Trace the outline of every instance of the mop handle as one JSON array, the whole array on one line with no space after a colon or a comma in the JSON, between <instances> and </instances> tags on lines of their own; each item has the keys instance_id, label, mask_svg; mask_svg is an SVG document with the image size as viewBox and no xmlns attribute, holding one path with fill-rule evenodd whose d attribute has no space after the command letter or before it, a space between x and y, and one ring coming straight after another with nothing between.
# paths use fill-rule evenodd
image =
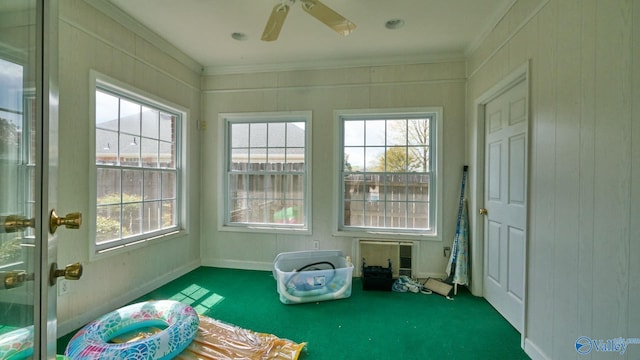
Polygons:
<instances>
[{"instance_id":1,"label":"mop handle","mask_svg":"<svg viewBox=\"0 0 640 360\"><path fill-rule=\"evenodd\" d=\"M463 204L465 189L466 179L467 177L468 167L466 164L463 168L463 174L461 186L461 191L459 201L459 206L457 218L456 231L456 237L459 233L460 229L460 224L463 208Z\"/></svg>"}]
</instances>

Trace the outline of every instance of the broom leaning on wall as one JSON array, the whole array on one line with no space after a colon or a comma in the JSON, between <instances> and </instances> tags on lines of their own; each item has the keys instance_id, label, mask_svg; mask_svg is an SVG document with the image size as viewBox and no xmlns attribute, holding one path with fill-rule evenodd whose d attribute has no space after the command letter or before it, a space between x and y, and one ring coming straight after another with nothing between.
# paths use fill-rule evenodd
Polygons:
<instances>
[{"instance_id":1,"label":"broom leaning on wall","mask_svg":"<svg viewBox=\"0 0 640 360\"><path fill-rule=\"evenodd\" d=\"M454 285L454 294L457 294L457 285L468 285L469 281L468 276L468 238L469 232L467 203L465 197L465 187L468 169L468 165L463 167L463 174L462 178L456 229L450 257L446 270L448 277L445 282Z\"/></svg>"}]
</instances>

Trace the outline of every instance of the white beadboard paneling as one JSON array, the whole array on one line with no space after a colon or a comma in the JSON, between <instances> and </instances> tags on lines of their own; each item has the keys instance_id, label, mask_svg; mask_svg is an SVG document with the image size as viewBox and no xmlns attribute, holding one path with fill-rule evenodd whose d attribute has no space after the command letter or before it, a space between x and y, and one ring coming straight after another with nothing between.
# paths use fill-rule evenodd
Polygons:
<instances>
[{"instance_id":1,"label":"white beadboard paneling","mask_svg":"<svg viewBox=\"0 0 640 360\"><path fill-rule=\"evenodd\" d=\"M504 16L495 26L492 32L488 35L489 41L493 44L492 48L495 49L503 44L509 37L512 31L512 21L514 12L510 11L508 16Z\"/></svg>"},{"instance_id":2,"label":"white beadboard paneling","mask_svg":"<svg viewBox=\"0 0 640 360\"><path fill-rule=\"evenodd\" d=\"M465 79L465 61L458 61L456 62L449 62L433 63L405 65L383 66L373 67L371 70L371 83L389 83L406 82L429 81Z\"/></svg>"},{"instance_id":3,"label":"white beadboard paneling","mask_svg":"<svg viewBox=\"0 0 640 360\"><path fill-rule=\"evenodd\" d=\"M264 73L246 74L212 75L202 77L202 89L205 93L210 90L229 90L238 89L244 91L248 89L259 89L263 88L272 89L277 85L278 74L272 72Z\"/></svg>"},{"instance_id":4,"label":"white beadboard paneling","mask_svg":"<svg viewBox=\"0 0 640 360\"><path fill-rule=\"evenodd\" d=\"M277 90L277 107L278 111L302 110L315 110L314 119L314 126L316 117L321 123L314 127L322 126L326 131L325 127L332 128L333 115L331 111L322 111L331 109L358 108L367 107L370 100L370 90L369 86L357 85L344 86L341 85L333 87L312 87L286 88ZM320 117L319 110L324 115Z\"/></svg>"},{"instance_id":5,"label":"white beadboard paneling","mask_svg":"<svg viewBox=\"0 0 640 360\"><path fill-rule=\"evenodd\" d=\"M578 301L577 307L578 317L576 329L579 336L590 336L593 325L593 293L597 290L593 284L594 276L594 267L593 263L594 251L595 201L594 197L595 157L596 90L597 85L595 78L595 55L597 51L595 38L596 30L596 9L598 0L584 0L582 4L581 14L580 65L581 74L580 85L581 94L580 101L580 119L579 130L580 136L579 185L579 220L577 233L579 240L577 251L579 255L577 268L578 273L576 297ZM582 357L591 358L589 354Z\"/></svg>"},{"instance_id":6,"label":"white beadboard paneling","mask_svg":"<svg viewBox=\"0 0 640 360\"><path fill-rule=\"evenodd\" d=\"M638 308L640 303L640 220L640 175L640 4L636 0L633 4L632 17L633 22L632 45L633 52L632 57L631 75L632 87L631 92L632 140L631 166L632 170L631 179L630 210L629 215L630 225L629 274L628 329L625 336L640 338L640 312ZM627 359L640 359L640 345L629 346Z\"/></svg>"},{"instance_id":7,"label":"white beadboard paneling","mask_svg":"<svg viewBox=\"0 0 640 360\"><path fill-rule=\"evenodd\" d=\"M67 0L59 2L59 13L62 20L72 23L79 28L88 29L92 29L97 36L97 41L105 40L105 41L118 44L121 50L131 53L135 52L135 41L136 35L122 27L122 26L108 16L96 10L83 0Z\"/></svg>"},{"instance_id":8,"label":"white beadboard paneling","mask_svg":"<svg viewBox=\"0 0 640 360\"><path fill-rule=\"evenodd\" d=\"M630 142L630 67L630 33L629 2L621 0L609 1L605 7L598 3L596 18L596 86L595 160L595 195L594 253L599 255L594 257L594 286L598 286L593 297L593 327L591 337L598 339L609 339L627 331L628 314L629 248ZM616 309L616 315L607 314L606 309Z\"/></svg>"},{"instance_id":9,"label":"white beadboard paneling","mask_svg":"<svg viewBox=\"0 0 640 360\"><path fill-rule=\"evenodd\" d=\"M576 236L579 222L579 186L580 134L577 130L580 125L580 41L581 19L580 8L582 0L565 0L558 2L557 10L557 53L555 87L557 88L556 97L556 137L555 202L554 206L556 219L554 253L556 266L553 277L553 294L562 293L573 294L553 303L553 349L552 354L556 357L566 358L568 354L565 349L583 334L577 333L577 326L567 326L578 322L578 299L576 295L578 288L578 262L579 254L576 250L579 246L579 238Z\"/></svg>"},{"instance_id":10,"label":"white beadboard paneling","mask_svg":"<svg viewBox=\"0 0 640 360\"><path fill-rule=\"evenodd\" d=\"M154 46L140 36L128 30L117 21L81 0L64 1L60 9L60 20L71 25L79 31L84 32L91 37L92 44L100 42L109 47L113 53L118 52L129 56L144 64L144 66L155 69L178 82L186 84L193 89L200 90L200 69L196 63L174 48L163 42L166 47L161 49ZM118 55L110 56L101 56L96 52L87 52L87 55L93 55L95 65L94 69L104 72L110 73L98 67L102 60L115 61ZM168 53L178 56L183 62L179 61ZM128 81L131 77L122 77L122 81ZM77 47L82 50L88 47Z\"/></svg>"},{"instance_id":11,"label":"white beadboard paneling","mask_svg":"<svg viewBox=\"0 0 640 360\"><path fill-rule=\"evenodd\" d=\"M201 75L199 72L195 72L190 68L186 66L175 58L167 55L165 49L158 48L148 41L140 36L136 36L135 41L135 55L144 62L153 66L166 73L171 74L175 77L183 80L192 87L199 88L201 81L200 79Z\"/></svg>"},{"instance_id":12,"label":"white beadboard paneling","mask_svg":"<svg viewBox=\"0 0 640 360\"><path fill-rule=\"evenodd\" d=\"M90 163L89 154L93 152L89 120L94 110L90 107L89 95L96 89L90 88L89 71L94 70L189 110L191 116L196 119L200 117L199 73L191 71L186 66L178 64L165 53L146 44L137 48L142 56L136 56L136 36L83 1L71 0L60 3L59 64L60 91L59 152L62 160L59 165L58 193L60 210L89 213L88 204L91 184L87 175L94 165ZM188 233L178 238L154 241L101 259L89 260L89 244L95 237L84 224L80 229L66 233L58 243L58 263L81 261L84 267L83 279L71 284L70 295L58 298L58 319L61 326L76 326L94 318L108 309L97 304L113 307L120 306L145 292L170 280L195 267L200 263L199 248L199 219L193 214L199 214L200 206L199 190L200 168L190 165L184 185L189 185L186 205ZM187 140L185 146L188 166L192 161L199 162L200 139L191 119L185 119Z\"/></svg>"},{"instance_id":13,"label":"white beadboard paneling","mask_svg":"<svg viewBox=\"0 0 640 360\"><path fill-rule=\"evenodd\" d=\"M202 66L175 46L155 33L109 1L97 0L83 0L88 4L94 7L101 12L113 19L125 29L139 37L143 38L152 43L154 47L160 49L171 58L176 59L182 63L184 68L188 68L192 73L200 74L203 70Z\"/></svg>"},{"instance_id":14,"label":"white beadboard paneling","mask_svg":"<svg viewBox=\"0 0 640 360\"><path fill-rule=\"evenodd\" d=\"M524 23L528 22L531 16L534 16L539 8L549 0L519 0L514 3L507 17L509 22L511 32L515 31Z\"/></svg>"},{"instance_id":15,"label":"white beadboard paneling","mask_svg":"<svg viewBox=\"0 0 640 360\"><path fill-rule=\"evenodd\" d=\"M278 95L275 90L249 90L240 94L233 92L218 92L205 95L205 106L213 111L224 112L249 112L272 111L277 111L277 99ZM218 118L217 112L206 115L205 118L211 125L203 135L208 138L215 130L214 128ZM217 145L214 141L211 145ZM209 153L212 155L215 153Z\"/></svg>"},{"instance_id":16,"label":"white beadboard paneling","mask_svg":"<svg viewBox=\"0 0 640 360\"><path fill-rule=\"evenodd\" d=\"M369 106L375 108L411 107L430 106L440 106L443 102L441 87L439 84L387 84L383 85L372 86L370 90L371 97Z\"/></svg>"},{"instance_id":17,"label":"white beadboard paneling","mask_svg":"<svg viewBox=\"0 0 640 360\"><path fill-rule=\"evenodd\" d=\"M277 242L277 234L259 234L255 233L251 234L236 232L226 232L224 237L229 241L219 241L214 244L214 248L216 249L218 254L234 254L226 258L243 261L272 262L276 255L278 250L276 246ZM216 256L219 258L225 258L224 256Z\"/></svg>"},{"instance_id":18,"label":"white beadboard paneling","mask_svg":"<svg viewBox=\"0 0 640 360\"><path fill-rule=\"evenodd\" d=\"M288 71L278 73L277 84L279 88L294 87L325 86L331 86L355 84L365 84L369 82L371 70L367 67L356 67L354 68L318 70L310 70Z\"/></svg>"},{"instance_id":19,"label":"white beadboard paneling","mask_svg":"<svg viewBox=\"0 0 640 360\"><path fill-rule=\"evenodd\" d=\"M451 125L452 127L456 126L456 130L462 132L465 128L465 123L459 120L464 118L466 114L464 100L466 96L466 82L448 82L440 84L440 86L442 93L444 116L448 119L456 119L453 121L456 125Z\"/></svg>"},{"instance_id":20,"label":"white beadboard paneling","mask_svg":"<svg viewBox=\"0 0 640 360\"><path fill-rule=\"evenodd\" d=\"M538 38L538 24L537 17L535 17L525 25L524 25L522 29L516 33L508 45L509 67L513 68L533 58L536 58L536 50L539 48L535 45Z\"/></svg>"},{"instance_id":21,"label":"white beadboard paneling","mask_svg":"<svg viewBox=\"0 0 640 360\"><path fill-rule=\"evenodd\" d=\"M59 133L74 139L81 139L86 138L89 131L89 125L87 121L77 121L70 122L69 119L77 119L78 114L89 114L89 92L73 93L79 84L89 84L89 69L83 58L77 56L72 52L59 51L59 72L66 74L59 81L60 104L59 111ZM72 194L76 191L80 194L89 194L89 185L86 179L87 169L76 164L89 164L89 151L78 151L75 147L64 146L64 142L60 141L58 152L59 158L63 160L58 165L58 173L66 175L64 182L58 181L58 208L63 209L71 209L85 214L89 213L88 202L78 201L77 197L64 196L63 194ZM62 264L89 260L89 247L86 231L70 231L64 234L64 239L58 242L58 262ZM90 45L90 39L83 34L75 31L62 21L59 26L59 40L61 44L71 43L80 46L86 46ZM76 69L76 71L69 71L69 69Z\"/></svg>"},{"instance_id":22,"label":"white beadboard paneling","mask_svg":"<svg viewBox=\"0 0 640 360\"><path fill-rule=\"evenodd\" d=\"M105 314L129 303L131 299L135 299L195 269L199 266L199 261L193 261L190 263L186 263L170 272L152 278L143 284L139 283L124 291L118 293L114 297L113 293L101 294L101 301L89 300L88 310L73 318L63 319L58 319L58 337L64 336ZM64 303L58 307L68 307L72 303ZM70 293L66 296L73 296L84 297L77 294ZM65 349L58 349L58 352L63 352ZM104 278L103 281L109 281L109 278ZM69 286L73 290L73 283Z\"/></svg>"},{"instance_id":23,"label":"white beadboard paneling","mask_svg":"<svg viewBox=\"0 0 640 360\"><path fill-rule=\"evenodd\" d=\"M532 105L532 141L535 145L535 157L532 161L533 167L530 177L531 197L531 210L535 214L531 226L535 235L530 240L527 299L526 330L527 337L534 338L537 346L550 353L553 346L554 331L551 318L539 322L541 315L554 308L554 302L559 300L554 294L553 279L557 262L554 255L555 247L554 235L556 226L555 191L555 177L556 115L555 111L556 95L555 85L557 74L556 70L557 52L556 44L557 34L556 26L557 12L555 4L550 4L539 13L538 40L538 54L545 54L533 60L532 69L535 99Z\"/></svg>"},{"instance_id":24,"label":"white beadboard paneling","mask_svg":"<svg viewBox=\"0 0 640 360\"><path fill-rule=\"evenodd\" d=\"M640 313L635 308L640 301L640 199L639 174L640 148L638 141L640 130L640 13L639 1L619 0L603 2L596 0L519 0L505 17L511 24L511 34L498 30L469 59L469 99L476 98L480 92L500 80L493 57L500 56L501 48L496 39L507 36L510 68L524 58L531 57L531 130L529 268L525 349L534 359L598 358L605 355L594 351L588 355L577 355L574 340L583 335L593 339L632 338L640 336ZM608 354L616 358L635 359L640 355L640 347L631 345L624 355ZM517 18L527 18L525 8L536 13L523 26L517 27ZM471 139L476 130L472 122L467 130Z\"/></svg>"}]
</instances>

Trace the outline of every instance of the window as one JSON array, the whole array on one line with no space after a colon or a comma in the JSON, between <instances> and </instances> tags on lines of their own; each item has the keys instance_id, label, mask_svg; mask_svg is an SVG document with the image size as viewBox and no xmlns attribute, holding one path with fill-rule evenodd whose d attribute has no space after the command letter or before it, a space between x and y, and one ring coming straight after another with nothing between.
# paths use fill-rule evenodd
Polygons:
<instances>
[{"instance_id":1,"label":"window","mask_svg":"<svg viewBox=\"0 0 640 360\"><path fill-rule=\"evenodd\" d=\"M145 240L180 230L181 224L180 152L181 146L180 136L183 113L168 106L106 82L97 81L95 91L95 247L98 252Z\"/></svg>"},{"instance_id":2,"label":"window","mask_svg":"<svg viewBox=\"0 0 640 360\"><path fill-rule=\"evenodd\" d=\"M28 227L20 232L21 236L17 236L11 230L5 229L4 221L13 214L26 219L32 218L36 215L34 182L35 176L36 150L35 131L35 95L33 89L25 89L25 68L20 61L16 62L0 57L0 177L0 185L2 192L0 203L0 223L0 270L11 270L22 267L29 247L34 244L34 231L33 227Z\"/></svg>"},{"instance_id":3,"label":"window","mask_svg":"<svg viewBox=\"0 0 640 360\"><path fill-rule=\"evenodd\" d=\"M340 156L339 191L340 207L338 224L339 230L396 234L436 235L437 205L437 136L437 128L441 113L439 109L428 109L416 111L385 113L370 111L337 112L340 142Z\"/></svg>"},{"instance_id":4,"label":"window","mask_svg":"<svg viewBox=\"0 0 640 360\"><path fill-rule=\"evenodd\" d=\"M273 229L308 230L310 218L310 181L309 166L310 140L309 132L311 112L292 112L287 113L253 114L221 114L225 128L225 199L224 224L227 229Z\"/></svg>"}]
</instances>

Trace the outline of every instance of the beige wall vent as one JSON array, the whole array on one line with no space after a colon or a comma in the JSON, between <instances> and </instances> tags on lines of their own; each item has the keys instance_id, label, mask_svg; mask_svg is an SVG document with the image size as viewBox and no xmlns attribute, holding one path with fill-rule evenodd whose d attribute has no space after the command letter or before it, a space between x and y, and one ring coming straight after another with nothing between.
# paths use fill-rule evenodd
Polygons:
<instances>
[{"instance_id":1,"label":"beige wall vent","mask_svg":"<svg viewBox=\"0 0 640 360\"><path fill-rule=\"evenodd\" d=\"M413 249L414 243L407 241L386 241L361 239L359 242L359 262L358 273L361 274L362 266L362 259L364 258L367 266L379 266L388 267L388 258L392 263L393 277L396 278L402 275L413 277L413 270L415 266L414 262Z\"/></svg>"}]
</instances>

